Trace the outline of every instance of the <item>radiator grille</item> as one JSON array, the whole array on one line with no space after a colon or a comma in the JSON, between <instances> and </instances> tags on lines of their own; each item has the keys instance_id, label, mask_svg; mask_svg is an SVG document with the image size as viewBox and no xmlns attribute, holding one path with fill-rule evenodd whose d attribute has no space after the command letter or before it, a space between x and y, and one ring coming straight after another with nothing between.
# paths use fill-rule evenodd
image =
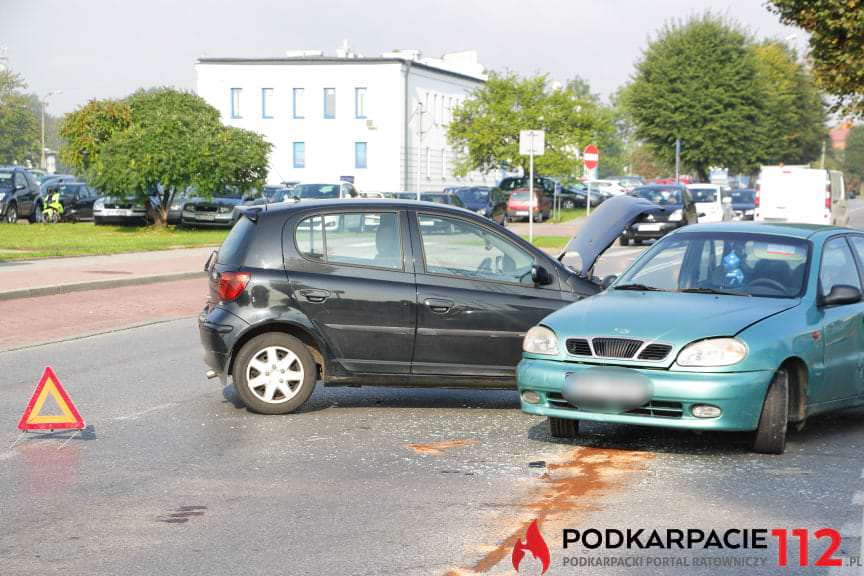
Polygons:
<instances>
[{"instance_id":1,"label":"radiator grille","mask_svg":"<svg viewBox=\"0 0 864 576\"><path fill-rule=\"evenodd\" d=\"M643 349L638 358L643 360L656 361L663 360L668 355L672 348L670 345L662 344L650 344Z\"/></svg>"},{"instance_id":2,"label":"radiator grille","mask_svg":"<svg viewBox=\"0 0 864 576\"><path fill-rule=\"evenodd\" d=\"M566 347L569 354L583 356L592 356L591 349L587 340L583 338L575 338L566 340Z\"/></svg>"},{"instance_id":3,"label":"radiator grille","mask_svg":"<svg viewBox=\"0 0 864 576\"><path fill-rule=\"evenodd\" d=\"M632 358L642 345L642 341L638 340L618 338L595 338L592 340L595 353L598 357L628 359Z\"/></svg>"}]
</instances>

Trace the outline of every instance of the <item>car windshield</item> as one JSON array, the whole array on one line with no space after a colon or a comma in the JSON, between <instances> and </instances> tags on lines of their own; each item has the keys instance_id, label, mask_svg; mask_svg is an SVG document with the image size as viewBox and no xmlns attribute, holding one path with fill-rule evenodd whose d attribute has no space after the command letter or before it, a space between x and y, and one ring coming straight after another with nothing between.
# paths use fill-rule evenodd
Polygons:
<instances>
[{"instance_id":1,"label":"car windshield","mask_svg":"<svg viewBox=\"0 0 864 576\"><path fill-rule=\"evenodd\" d=\"M468 204L481 204L486 203L489 197L489 190L482 188L464 188L456 191L456 195L464 202Z\"/></svg>"},{"instance_id":2,"label":"car windshield","mask_svg":"<svg viewBox=\"0 0 864 576\"><path fill-rule=\"evenodd\" d=\"M738 190L731 190L727 195L732 198L732 203L747 203L751 204L754 203L755 191L748 189L742 189Z\"/></svg>"},{"instance_id":3,"label":"car windshield","mask_svg":"<svg viewBox=\"0 0 864 576\"><path fill-rule=\"evenodd\" d=\"M335 184L299 184L292 190L292 195L298 198L315 199L340 198L340 186Z\"/></svg>"},{"instance_id":4,"label":"car windshield","mask_svg":"<svg viewBox=\"0 0 864 576\"><path fill-rule=\"evenodd\" d=\"M703 232L697 233L676 234L660 241L622 275L614 285L615 289L627 289L628 285L673 292L698 292L774 298L791 298L799 296L803 291L810 255L810 244L806 240L776 236L744 233Z\"/></svg>"},{"instance_id":5,"label":"car windshield","mask_svg":"<svg viewBox=\"0 0 864 576\"><path fill-rule=\"evenodd\" d=\"M280 201L284 198L282 197L289 192L287 188L279 187L264 187L264 194L267 199L271 201L276 200Z\"/></svg>"},{"instance_id":6,"label":"car windshield","mask_svg":"<svg viewBox=\"0 0 864 576\"><path fill-rule=\"evenodd\" d=\"M528 201L530 192L526 191L522 191L518 192L515 192L510 195L510 199L520 201Z\"/></svg>"},{"instance_id":7,"label":"car windshield","mask_svg":"<svg viewBox=\"0 0 864 576\"><path fill-rule=\"evenodd\" d=\"M12 184L13 172L0 172L0 188L11 188Z\"/></svg>"},{"instance_id":8,"label":"car windshield","mask_svg":"<svg viewBox=\"0 0 864 576\"><path fill-rule=\"evenodd\" d=\"M646 199L655 204L663 206L678 205L682 205L681 194L681 190L676 188L667 188L653 187L651 188L637 188L633 194L638 197Z\"/></svg>"},{"instance_id":9,"label":"car windshield","mask_svg":"<svg viewBox=\"0 0 864 576\"><path fill-rule=\"evenodd\" d=\"M78 192L82 185L63 185L59 187L60 196L74 196Z\"/></svg>"},{"instance_id":10,"label":"car windshield","mask_svg":"<svg viewBox=\"0 0 864 576\"><path fill-rule=\"evenodd\" d=\"M521 188L528 188L528 179L523 177L514 177L502 180L499 187L503 190L513 190Z\"/></svg>"},{"instance_id":11,"label":"car windshield","mask_svg":"<svg viewBox=\"0 0 864 576\"><path fill-rule=\"evenodd\" d=\"M700 203L709 203L716 202L718 190L717 188L691 188L690 192L695 202Z\"/></svg>"}]
</instances>

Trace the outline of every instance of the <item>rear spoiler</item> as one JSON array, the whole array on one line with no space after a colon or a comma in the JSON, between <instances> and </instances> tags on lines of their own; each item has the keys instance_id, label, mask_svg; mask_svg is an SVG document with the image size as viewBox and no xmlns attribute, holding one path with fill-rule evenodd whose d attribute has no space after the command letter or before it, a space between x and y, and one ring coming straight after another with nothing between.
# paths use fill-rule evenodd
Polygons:
<instances>
[{"instance_id":1,"label":"rear spoiler","mask_svg":"<svg viewBox=\"0 0 864 576\"><path fill-rule=\"evenodd\" d=\"M266 206L255 205L257 206L238 206L236 209L241 216L244 216L254 223L257 223L260 213L266 210Z\"/></svg>"}]
</instances>

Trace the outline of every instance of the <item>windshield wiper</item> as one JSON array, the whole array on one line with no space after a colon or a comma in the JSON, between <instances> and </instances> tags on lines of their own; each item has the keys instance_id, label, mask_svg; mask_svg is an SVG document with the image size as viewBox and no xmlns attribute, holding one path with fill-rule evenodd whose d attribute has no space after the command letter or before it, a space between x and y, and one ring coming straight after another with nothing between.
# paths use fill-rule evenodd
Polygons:
<instances>
[{"instance_id":1,"label":"windshield wiper","mask_svg":"<svg viewBox=\"0 0 864 576\"><path fill-rule=\"evenodd\" d=\"M646 291L665 291L665 290L655 287L637 283L633 283L629 284L618 285L614 286L614 290L623 290Z\"/></svg>"},{"instance_id":2,"label":"windshield wiper","mask_svg":"<svg viewBox=\"0 0 864 576\"><path fill-rule=\"evenodd\" d=\"M696 293L709 294L722 295L745 296L749 297L751 294L744 292L726 289L719 289L704 287L698 287L696 288L688 288L679 290L679 292L686 293Z\"/></svg>"}]
</instances>

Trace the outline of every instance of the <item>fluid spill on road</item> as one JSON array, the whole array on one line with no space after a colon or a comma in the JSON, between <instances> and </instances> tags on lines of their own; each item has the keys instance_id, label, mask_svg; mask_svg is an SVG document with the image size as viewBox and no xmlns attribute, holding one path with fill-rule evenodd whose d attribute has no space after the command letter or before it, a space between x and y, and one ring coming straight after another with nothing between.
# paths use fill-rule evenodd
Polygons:
<instances>
[{"instance_id":1,"label":"fluid spill on road","mask_svg":"<svg viewBox=\"0 0 864 576\"><path fill-rule=\"evenodd\" d=\"M420 454L431 455L440 455L444 450L466 446L477 444L477 440L466 439L462 440L453 440L426 444L410 443L405 446Z\"/></svg>"},{"instance_id":2,"label":"fluid spill on road","mask_svg":"<svg viewBox=\"0 0 864 576\"><path fill-rule=\"evenodd\" d=\"M563 521L568 525L574 525L580 514L598 509L600 497L613 491L621 489L638 473L645 469L653 454L633 451L577 447L569 452L562 461L548 463L546 472L538 480L532 495L525 501L517 504L517 515L523 518L507 536L471 566L447 572L444 576L464 576L470 574L483 574L488 572L511 554L513 547L524 535L531 522L536 519L540 525Z\"/></svg>"}]
</instances>

